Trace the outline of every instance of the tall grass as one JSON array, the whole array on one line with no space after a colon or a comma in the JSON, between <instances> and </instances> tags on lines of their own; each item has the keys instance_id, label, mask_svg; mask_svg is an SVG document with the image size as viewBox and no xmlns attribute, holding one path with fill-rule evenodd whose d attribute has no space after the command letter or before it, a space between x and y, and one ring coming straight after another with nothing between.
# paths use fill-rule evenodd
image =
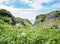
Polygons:
<instances>
[{"instance_id":1,"label":"tall grass","mask_svg":"<svg viewBox=\"0 0 60 44\"><path fill-rule=\"evenodd\" d=\"M8 28L0 26L0 44L60 44L60 30L59 29L57 30L46 28L37 28L33 27L29 28L19 28L19 29L11 26L11 28ZM8 25L7 24L7 26L8 26Z\"/></svg>"}]
</instances>

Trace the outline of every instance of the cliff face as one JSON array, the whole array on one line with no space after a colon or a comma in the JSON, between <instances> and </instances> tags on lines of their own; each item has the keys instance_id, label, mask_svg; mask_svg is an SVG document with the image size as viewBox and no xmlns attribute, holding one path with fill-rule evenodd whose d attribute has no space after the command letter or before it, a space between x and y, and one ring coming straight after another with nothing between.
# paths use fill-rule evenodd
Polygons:
<instances>
[{"instance_id":1,"label":"cliff face","mask_svg":"<svg viewBox=\"0 0 60 44\"><path fill-rule=\"evenodd\" d=\"M46 14L43 14L36 16L36 20L34 24L34 26L41 28L49 28L47 27L56 29L60 28L60 11L54 11Z\"/></svg>"}]
</instances>

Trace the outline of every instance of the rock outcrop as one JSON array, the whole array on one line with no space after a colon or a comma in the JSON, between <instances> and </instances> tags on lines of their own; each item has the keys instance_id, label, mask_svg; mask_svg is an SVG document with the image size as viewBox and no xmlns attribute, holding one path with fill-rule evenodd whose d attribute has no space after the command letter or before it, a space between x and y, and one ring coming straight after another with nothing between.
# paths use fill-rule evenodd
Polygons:
<instances>
[{"instance_id":1,"label":"rock outcrop","mask_svg":"<svg viewBox=\"0 0 60 44\"><path fill-rule=\"evenodd\" d=\"M60 27L60 11L55 11L45 14L43 14L36 16L36 20L34 24L36 27L43 28L48 28L59 29Z\"/></svg>"}]
</instances>

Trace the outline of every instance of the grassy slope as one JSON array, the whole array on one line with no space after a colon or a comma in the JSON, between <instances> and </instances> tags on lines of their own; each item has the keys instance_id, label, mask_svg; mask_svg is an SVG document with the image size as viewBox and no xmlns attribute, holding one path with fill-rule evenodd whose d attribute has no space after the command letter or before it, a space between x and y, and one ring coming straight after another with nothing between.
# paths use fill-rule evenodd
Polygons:
<instances>
[{"instance_id":1,"label":"grassy slope","mask_svg":"<svg viewBox=\"0 0 60 44\"><path fill-rule=\"evenodd\" d=\"M38 28L34 27L28 28L17 28L9 24L7 24L3 22L0 24L0 44L60 44L60 30L54 30L47 28ZM3 23L5 24L2 24Z\"/></svg>"},{"instance_id":2,"label":"grassy slope","mask_svg":"<svg viewBox=\"0 0 60 44\"><path fill-rule=\"evenodd\" d=\"M52 26L52 29L55 25L57 27L60 23L60 11L55 11L45 14L41 14L37 16L36 15L36 20L34 24L34 26L38 27L39 28L44 28L48 27L51 28Z\"/></svg>"},{"instance_id":3,"label":"grassy slope","mask_svg":"<svg viewBox=\"0 0 60 44\"><path fill-rule=\"evenodd\" d=\"M8 19L8 17L4 17L7 18L7 19L3 19L3 17L2 18L0 17L0 44L60 44L60 30L58 29L58 30L54 30L49 28L38 28L38 27L32 26L29 28L23 27L22 24L19 24L20 28L16 28L15 26L12 26L10 23L7 23L10 19ZM28 20L25 20L25 23L30 26L30 24L26 22L29 22ZM58 22L53 24L54 25L54 24L58 24ZM4 20L7 21L7 22L4 22ZM7 21L7 19L9 20Z\"/></svg>"}]
</instances>

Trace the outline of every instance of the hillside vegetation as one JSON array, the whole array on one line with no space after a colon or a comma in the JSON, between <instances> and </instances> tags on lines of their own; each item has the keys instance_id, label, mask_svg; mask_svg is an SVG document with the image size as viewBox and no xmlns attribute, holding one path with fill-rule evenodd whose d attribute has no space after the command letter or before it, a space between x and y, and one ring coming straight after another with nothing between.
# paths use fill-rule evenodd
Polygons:
<instances>
[{"instance_id":1,"label":"hillside vegetation","mask_svg":"<svg viewBox=\"0 0 60 44\"><path fill-rule=\"evenodd\" d=\"M48 28L48 27L52 29L60 29L60 11L55 11L45 14L41 14L37 16L36 15L36 20L34 24L36 27L41 28Z\"/></svg>"},{"instance_id":2,"label":"hillside vegetation","mask_svg":"<svg viewBox=\"0 0 60 44\"><path fill-rule=\"evenodd\" d=\"M30 21L27 19L17 18L19 17L16 18L8 11L4 9L0 9L0 44L60 44L60 11L55 11L47 14L43 14L39 15L36 17L36 21L35 22L33 26Z\"/></svg>"}]
</instances>

